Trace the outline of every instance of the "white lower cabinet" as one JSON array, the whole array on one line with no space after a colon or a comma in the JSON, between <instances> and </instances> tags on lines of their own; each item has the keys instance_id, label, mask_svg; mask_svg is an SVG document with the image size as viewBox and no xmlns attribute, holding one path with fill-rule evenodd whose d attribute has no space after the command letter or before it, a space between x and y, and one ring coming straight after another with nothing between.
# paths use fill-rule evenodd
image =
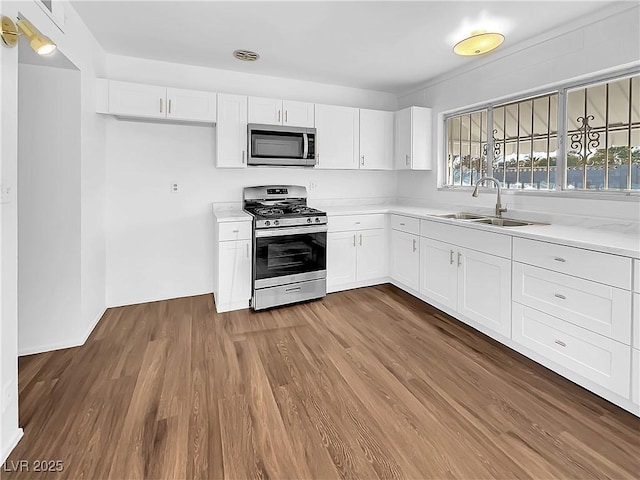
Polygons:
<instances>
[{"instance_id":1,"label":"white lower cabinet","mask_svg":"<svg viewBox=\"0 0 640 480\"><path fill-rule=\"evenodd\" d=\"M630 398L630 383L631 347L529 307L513 302L513 340L566 369L594 382L623 397Z\"/></svg>"},{"instance_id":2,"label":"white lower cabinet","mask_svg":"<svg viewBox=\"0 0 640 480\"><path fill-rule=\"evenodd\" d=\"M640 350L633 348L632 351L631 380L632 378L631 389L631 400L635 405L640 406Z\"/></svg>"},{"instance_id":3,"label":"white lower cabinet","mask_svg":"<svg viewBox=\"0 0 640 480\"><path fill-rule=\"evenodd\" d=\"M510 337L511 325L510 309L511 295L511 260L464 248L429 238L420 238L420 293L437 303L456 311L465 317L486 327L506 337Z\"/></svg>"},{"instance_id":4,"label":"white lower cabinet","mask_svg":"<svg viewBox=\"0 0 640 480\"><path fill-rule=\"evenodd\" d=\"M419 236L420 226L420 220L416 218L402 215L393 214L390 219L391 229L390 270L390 274L391 278L403 286L407 287L414 291L418 291L419 286L420 264L419 260L420 256L420 240Z\"/></svg>"},{"instance_id":5,"label":"white lower cabinet","mask_svg":"<svg viewBox=\"0 0 640 480\"><path fill-rule=\"evenodd\" d=\"M252 255L251 222L229 222L216 224L215 238L216 246L214 272L214 296L216 309L218 313L249 307L249 301L251 297L252 265Z\"/></svg>"},{"instance_id":6,"label":"white lower cabinet","mask_svg":"<svg viewBox=\"0 0 640 480\"><path fill-rule=\"evenodd\" d=\"M357 215L329 217L329 231L327 235L327 291L332 292L365 285L377 283L387 277L387 235L385 225L385 218L383 214L372 214L368 215Z\"/></svg>"},{"instance_id":7,"label":"white lower cabinet","mask_svg":"<svg viewBox=\"0 0 640 480\"><path fill-rule=\"evenodd\" d=\"M513 262L513 300L562 319L566 321L626 344L631 343L631 292L607 285L525 264Z\"/></svg>"},{"instance_id":8,"label":"white lower cabinet","mask_svg":"<svg viewBox=\"0 0 640 480\"><path fill-rule=\"evenodd\" d=\"M397 230L391 230L391 237L390 266L390 276L396 281L416 291L419 289L419 258L420 254L419 247L419 235Z\"/></svg>"}]
</instances>

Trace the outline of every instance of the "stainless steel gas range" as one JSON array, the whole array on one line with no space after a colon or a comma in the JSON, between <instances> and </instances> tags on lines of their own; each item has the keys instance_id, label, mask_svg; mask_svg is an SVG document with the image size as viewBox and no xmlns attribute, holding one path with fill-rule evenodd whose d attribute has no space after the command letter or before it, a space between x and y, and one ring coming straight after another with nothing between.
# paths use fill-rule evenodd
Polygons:
<instances>
[{"instance_id":1,"label":"stainless steel gas range","mask_svg":"<svg viewBox=\"0 0 640 480\"><path fill-rule=\"evenodd\" d=\"M243 209L253 216L253 280L251 305L254 310L258 310L322 297L326 295L326 258L327 218L326 213L307 206L307 192L304 186L273 185L267 186L245 187L243 194Z\"/></svg>"}]
</instances>

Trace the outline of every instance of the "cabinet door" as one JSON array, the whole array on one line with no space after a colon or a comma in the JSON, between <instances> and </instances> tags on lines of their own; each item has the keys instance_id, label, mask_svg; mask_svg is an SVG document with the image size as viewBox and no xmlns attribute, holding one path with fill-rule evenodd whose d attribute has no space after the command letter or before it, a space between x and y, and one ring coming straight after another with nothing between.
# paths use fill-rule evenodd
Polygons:
<instances>
[{"instance_id":1,"label":"cabinet door","mask_svg":"<svg viewBox=\"0 0 640 480\"><path fill-rule=\"evenodd\" d=\"M167 88L167 118L179 120L185 120L211 122L216 122L216 94L211 92L198 91L172 88Z\"/></svg>"},{"instance_id":2,"label":"cabinet door","mask_svg":"<svg viewBox=\"0 0 640 480\"><path fill-rule=\"evenodd\" d=\"M419 236L396 230L392 230L391 235L391 252L390 265L391 277L395 280L417 291L419 287Z\"/></svg>"},{"instance_id":3,"label":"cabinet door","mask_svg":"<svg viewBox=\"0 0 640 480\"><path fill-rule=\"evenodd\" d=\"M328 291L336 291L338 286L352 283L356 281L356 232L352 231L348 232L329 232L327 235L327 287Z\"/></svg>"},{"instance_id":4,"label":"cabinet door","mask_svg":"<svg viewBox=\"0 0 640 480\"><path fill-rule=\"evenodd\" d=\"M316 168L325 169L358 169L359 133L359 114L358 109L347 107L315 104L315 123L317 131L316 146L316 155L317 161Z\"/></svg>"},{"instance_id":5,"label":"cabinet door","mask_svg":"<svg viewBox=\"0 0 640 480\"><path fill-rule=\"evenodd\" d=\"M394 166L396 170L411 169L411 108L407 108L402 110L395 112L394 119L394 138L395 142L394 149Z\"/></svg>"},{"instance_id":6,"label":"cabinet door","mask_svg":"<svg viewBox=\"0 0 640 480\"><path fill-rule=\"evenodd\" d=\"M373 230L365 230L357 232L357 236L356 240L357 246L357 281L363 281L381 278L387 275L386 269L387 245L385 231L384 229L377 229Z\"/></svg>"},{"instance_id":7,"label":"cabinet door","mask_svg":"<svg viewBox=\"0 0 640 480\"><path fill-rule=\"evenodd\" d=\"M381 170L393 168L393 125L394 113L390 112L374 110L360 109L360 134L359 138L360 162L360 169L376 169Z\"/></svg>"},{"instance_id":8,"label":"cabinet door","mask_svg":"<svg viewBox=\"0 0 640 480\"><path fill-rule=\"evenodd\" d=\"M455 310L457 306L458 285L457 248L450 244L427 238L420 238L420 293L438 303Z\"/></svg>"},{"instance_id":9,"label":"cabinet door","mask_svg":"<svg viewBox=\"0 0 640 480\"><path fill-rule=\"evenodd\" d=\"M251 123L264 124L281 125L283 121L282 100L276 99L257 97L248 97L248 122Z\"/></svg>"},{"instance_id":10,"label":"cabinet door","mask_svg":"<svg viewBox=\"0 0 640 480\"><path fill-rule=\"evenodd\" d=\"M166 114L166 88L158 86L114 81L109 81L109 113L146 117L165 118Z\"/></svg>"},{"instance_id":11,"label":"cabinet door","mask_svg":"<svg viewBox=\"0 0 640 480\"><path fill-rule=\"evenodd\" d=\"M248 308L248 303L251 296L251 269L252 265L251 252L251 240L238 240L234 241L226 241L218 243L218 295L216 299L221 307L227 304L232 304L246 301Z\"/></svg>"},{"instance_id":12,"label":"cabinet door","mask_svg":"<svg viewBox=\"0 0 640 480\"><path fill-rule=\"evenodd\" d=\"M410 108L411 115L410 126L411 130L410 137L411 170L431 170L432 166L431 157L431 144L432 132L431 109L422 107L414 106Z\"/></svg>"},{"instance_id":13,"label":"cabinet door","mask_svg":"<svg viewBox=\"0 0 640 480\"><path fill-rule=\"evenodd\" d=\"M511 333L511 260L471 250L459 250L460 256L455 258L458 265L458 312L472 320L506 337L510 337Z\"/></svg>"},{"instance_id":14,"label":"cabinet door","mask_svg":"<svg viewBox=\"0 0 640 480\"><path fill-rule=\"evenodd\" d=\"M219 168L239 168L246 167L247 137L247 97L243 96L226 94L218 94L217 105L216 146L216 166Z\"/></svg>"},{"instance_id":15,"label":"cabinet door","mask_svg":"<svg viewBox=\"0 0 640 480\"><path fill-rule=\"evenodd\" d=\"M315 127L314 108L314 104L310 103L284 100L282 103L283 117L283 125L287 125L303 127Z\"/></svg>"}]
</instances>

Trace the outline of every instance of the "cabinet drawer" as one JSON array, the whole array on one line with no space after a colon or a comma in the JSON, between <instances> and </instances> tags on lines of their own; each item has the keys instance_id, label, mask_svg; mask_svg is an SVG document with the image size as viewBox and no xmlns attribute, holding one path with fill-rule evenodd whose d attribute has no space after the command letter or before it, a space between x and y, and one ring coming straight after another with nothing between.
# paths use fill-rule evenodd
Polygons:
<instances>
[{"instance_id":1,"label":"cabinet drawer","mask_svg":"<svg viewBox=\"0 0 640 480\"><path fill-rule=\"evenodd\" d=\"M250 239L252 235L252 226L251 222L225 222L219 224L219 235L218 240L221 241L237 240L242 239Z\"/></svg>"},{"instance_id":2,"label":"cabinet drawer","mask_svg":"<svg viewBox=\"0 0 640 480\"><path fill-rule=\"evenodd\" d=\"M625 398L629 398L630 384L631 348L623 344L538 311L514 302L513 307L513 340L569 370L614 392Z\"/></svg>"},{"instance_id":3,"label":"cabinet drawer","mask_svg":"<svg viewBox=\"0 0 640 480\"><path fill-rule=\"evenodd\" d=\"M629 290L631 289L631 259L614 255L544 242L519 238L513 238L513 259L516 261L591 280Z\"/></svg>"},{"instance_id":4,"label":"cabinet drawer","mask_svg":"<svg viewBox=\"0 0 640 480\"><path fill-rule=\"evenodd\" d=\"M421 220L420 225L420 235L424 237L444 242L489 254L510 259L511 257L511 236L498 233L491 232L433 221L427 220Z\"/></svg>"},{"instance_id":5,"label":"cabinet drawer","mask_svg":"<svg viewBox=\"0 0 640 480\"><path fill-rule=\"evenodd\" d=\"M361 215L346 215L328 216L328 228L330 232L359 230L383 228L385 227L385 214L365 214Z\"/></svg>"},{"instance_id":6,"label":"cabinet drawer","mask_svg":"<svg viewBox=\"0 0 640 480\"><path fill-rule=\"evenodd\" d=\"M631 341L631 292L617 288L520 263L513 262L513 300L610 338L629 345Z\"/></svg>"},{"instance_id":7,"label":"cabinet drawer","mask_svg":"<svg viewBox=\"0 0 640 480\"><path fill-rule=\"evenodd\" d=\"M412 234L419 235L420 225L420 220L416 218L405 216L393 214L391 217L391 227L393 230L397 230Z\"/></svg>"}]
</instances>

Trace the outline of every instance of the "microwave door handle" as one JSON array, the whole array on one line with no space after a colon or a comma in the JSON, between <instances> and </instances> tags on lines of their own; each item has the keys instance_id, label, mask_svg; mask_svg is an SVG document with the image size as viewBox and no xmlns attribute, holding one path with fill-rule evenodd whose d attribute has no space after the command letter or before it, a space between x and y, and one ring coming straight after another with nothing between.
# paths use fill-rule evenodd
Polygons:
<instances>
[{"instance_id":1,"label":"microwave door handle","mask_svg":"<svg viewBox=\"0 0 640 480\"><path fill-rule=\"evenodd\" d=\"M308 157L308 135L307 133L303 133L303 159L307 159Z\"/></svg>"}]
</instances>

